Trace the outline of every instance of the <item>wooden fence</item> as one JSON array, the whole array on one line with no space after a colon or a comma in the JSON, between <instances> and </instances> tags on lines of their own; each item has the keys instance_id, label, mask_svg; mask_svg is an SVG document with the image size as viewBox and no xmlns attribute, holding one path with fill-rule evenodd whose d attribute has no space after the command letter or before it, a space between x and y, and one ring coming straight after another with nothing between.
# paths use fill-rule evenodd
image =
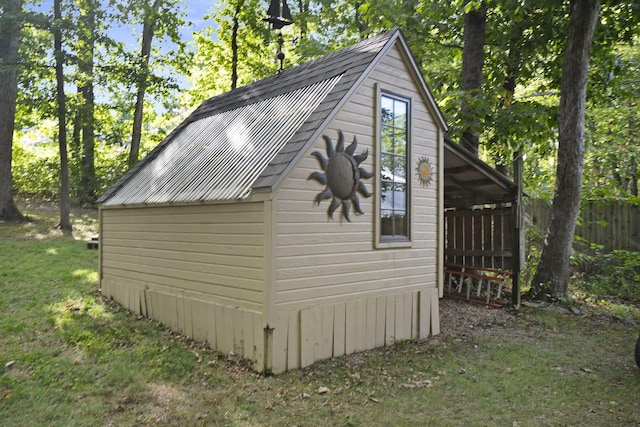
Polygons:
<instances>
[{"instance_id":1,"label":"wooden fence","mask_svg":"<svg viewBox=\"0 0 640 427\"><path fill-rule=\"evenodd\" d=\"M459 210L445 211L445 263L457 264L487 268L508 270L512 269L513 221L513 210L510 206L505 208L491 208L468 210Z\"/></svg>"},{"instance_id":2,"label":"wooden fence","mask_svg":"<svg viewBox=\"0 0 640 427\"><path fill-rule=\"evenodd\" d=\"M640 252L640 206L624 203L610 203L604 204L597 202L589 202L582 207L575 234L585 241L587 245L591 243L602 245L605 252L618 249ZM537 231L544 234L549 223L551 207L544 201L537 199L529 199L525 209L528 224L534 226Z\"/></svg>"}]
</instances>

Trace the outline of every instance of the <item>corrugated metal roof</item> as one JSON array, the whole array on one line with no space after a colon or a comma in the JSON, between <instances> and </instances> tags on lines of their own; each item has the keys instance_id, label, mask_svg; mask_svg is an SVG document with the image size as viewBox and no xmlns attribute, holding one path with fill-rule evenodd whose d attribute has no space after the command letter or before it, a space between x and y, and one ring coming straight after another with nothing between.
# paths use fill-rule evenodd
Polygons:
<instances>
[{"instance_id":1,"label":"corrugated metal roof","mask_svg":"<svg viewBox=\"0 0 640 427\"><path fill-rule=\"evenodd\" d=\"M147 163L105 202L105 206L137 204L187 202L239 199L247 197L255 180L324 99L340 79L340 75L301 88L234 109L216 114L188 123L164 148L153 161Z\"/></svg>"}]
</instances>

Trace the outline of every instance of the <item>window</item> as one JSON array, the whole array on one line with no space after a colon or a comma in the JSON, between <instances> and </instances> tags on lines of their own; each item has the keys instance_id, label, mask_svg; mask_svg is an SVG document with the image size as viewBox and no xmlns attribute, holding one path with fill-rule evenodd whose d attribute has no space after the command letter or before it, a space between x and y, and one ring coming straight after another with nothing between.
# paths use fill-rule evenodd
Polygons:
<instances>
[{"instance_id":1,"label":"window","mask_svg":"<svg viewBox=\"0 0 640 427\"><path fill-rule=\"evenodd\" d=\"M380 139L381 143L380 166L380 241L409 241L409 224L407 175L409 136L409 101L405 99L381 93L381 116Z\"/></svg>"}]
</instances>

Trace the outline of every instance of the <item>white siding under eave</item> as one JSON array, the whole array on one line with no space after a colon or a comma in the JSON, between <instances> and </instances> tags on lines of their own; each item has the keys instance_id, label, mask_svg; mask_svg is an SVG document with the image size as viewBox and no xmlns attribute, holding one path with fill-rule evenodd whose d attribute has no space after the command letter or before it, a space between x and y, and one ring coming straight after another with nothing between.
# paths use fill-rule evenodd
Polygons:
<instances>
[{"instance_id":1,"label":"white siding under eave","mask_svg":"<svg viewBox=\"0 0 640 427\"><path fill-rule=\"evenodd\" d=\"M394 47L381 60L323 132L336 143L339 128L344 132L346 146L357 136L357 155L367 149L370 157L359 166L369 171L376 171L376 95L378 88L411 98L412 112L412 145L407 181L410 186L412 239L410 247L376 249L375 223L377 219L375 207L376 178L362 180L374 196L360 199L363 216L350 212L351 222L344 221L340 207L334 214L334 220L328 220L327 210L331 200L325 200L317 207L313 199L325 187L307 177L313 172L322 170L311 152L319 151L326 156L324 139L318 138L278 190L274 202L275 231L274 236L275 300L277 319L274 324L273 372L305 366L321 359L390 344L396 340L428 336L439 333L438 295L438 219L441 209L438 205L438 175L428 187L423 187L415 177L415 164L420 157L427 156L436 172L439 165L439 134L430 109L414 82L400 51Z\"/></svg>"},{"instance_id":2,"label":"white siding under eave","mask_svg":"<svg viewBox=\"0 0 640 427\"><path fill-rule=\"evenodd\" d=\"M199 340L206 340L212 349L225 353L233 351L254 362L254 368L260 371L264 370L264 327L263 308L266 276L264 206L263 202L247 203L131 208L102 208L100 237L101 265L101 286L103 294L131 310L159 321L174 330Z\"/></svg>"}]
</instances>

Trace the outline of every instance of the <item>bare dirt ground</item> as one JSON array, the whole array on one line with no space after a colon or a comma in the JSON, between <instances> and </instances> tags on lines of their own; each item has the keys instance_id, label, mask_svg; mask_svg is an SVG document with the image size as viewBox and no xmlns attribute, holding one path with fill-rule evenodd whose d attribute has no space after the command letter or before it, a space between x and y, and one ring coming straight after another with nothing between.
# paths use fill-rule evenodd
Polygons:
<instances>
[{"instance_id":1,"label":"bare dirt ground","mask_svg":"<svg viewBox=\"0 0 640 427\"><path fill-rule=\"evenodd\" d=\"M509 307L499 308L490 308L484 305L455 300L446 297L440 300L441 330L441 334L454 337L464 336L470 334L482 334L491 331L492 335L507 333L512 334L519 329L521 321L517 313L514 309Z\"/></svg>"}]
</instances>

